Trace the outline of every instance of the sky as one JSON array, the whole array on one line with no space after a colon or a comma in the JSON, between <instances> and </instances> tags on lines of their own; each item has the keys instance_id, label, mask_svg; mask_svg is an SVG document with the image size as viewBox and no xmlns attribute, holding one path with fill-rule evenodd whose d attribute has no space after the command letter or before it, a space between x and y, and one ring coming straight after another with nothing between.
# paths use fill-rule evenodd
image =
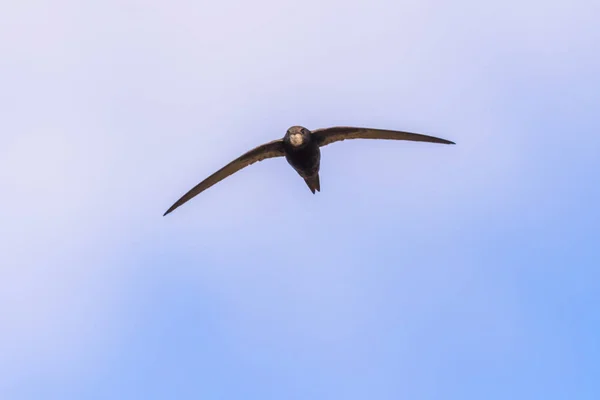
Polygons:
<instances>
[{"instance_id":1,"label":"sky","mask_svg":"<svg viewBox=\"0 0 600 400\"><path fill-rule=\"evenodd\" d=\"M462 399L600 399L600 191L597 177L600 170L600 30L598 1L332 1L122 1L22 0L0 4L0 397L4 399ZM455 141L457 145L380 141L345 141L322 149L321 192L313 195L284 159L265 160L233 175L163 218L164 211L192 186L250 148L282 136L292 124L313 129L343 124L420 132Z\"/></svg>"}]
</instances>

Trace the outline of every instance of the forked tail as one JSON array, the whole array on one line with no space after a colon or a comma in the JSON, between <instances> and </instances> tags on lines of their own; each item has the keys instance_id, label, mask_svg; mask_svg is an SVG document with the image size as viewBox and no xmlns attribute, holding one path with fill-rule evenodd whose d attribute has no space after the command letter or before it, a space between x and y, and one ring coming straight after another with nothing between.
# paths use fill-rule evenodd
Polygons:
<instances>
[{"instance_id":1,"label":"forked tail","mask_svg":"<svg viewBox=\"0 0 600 400\"><path fill-rule=\"evenodd\" d=\"M316 190L320 192L320 184L319 175L318 173L314 175L306 178L304 178L304 179L309 188L314 195Z\"/></svg>"}]
</instances>

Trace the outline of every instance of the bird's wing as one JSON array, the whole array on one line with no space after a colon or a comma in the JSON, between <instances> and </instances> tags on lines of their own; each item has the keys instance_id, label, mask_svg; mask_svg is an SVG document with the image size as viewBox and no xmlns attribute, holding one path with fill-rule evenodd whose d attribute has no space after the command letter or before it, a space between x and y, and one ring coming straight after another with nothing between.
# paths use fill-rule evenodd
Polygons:
<instances>
[{"instance_id":1,"label":"bird's wing","mask_svg":"<svg viewBox=\"0 0 600 400\"><path fill-rule=\"evenodd\" d=\"M168 214L200 193L241 169L246 167L256 162L269 158L284 156L283 140L278 139L259 146L247 152L225 166L208 177L193 188L184 195L167 210L163 216Z\"/></svg>"},{"instance_id":2,"label":"bird's wing","mask_svg":"<svg viewBox=\"0 0 600 400\"><path fill-rule=\"evenodd\" d=\"M417 141L437 143L448 144L455 144L454 142L436 137L420 134L408 132L356 127L332 127L330 128L325 128L312 131L312 135L321 147L338 141L342 141L348 139L381 139L398 140Z\"/></svg>"}]
</instances>

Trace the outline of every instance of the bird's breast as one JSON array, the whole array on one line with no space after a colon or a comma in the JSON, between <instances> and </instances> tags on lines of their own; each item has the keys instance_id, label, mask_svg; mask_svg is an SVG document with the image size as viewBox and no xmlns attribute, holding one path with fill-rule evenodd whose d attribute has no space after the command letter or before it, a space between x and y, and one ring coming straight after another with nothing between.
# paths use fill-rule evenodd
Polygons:
<instances>
[{"instance_id":1,"label":"bird's breast","mask_svg":"<svg viewBox=\"0 0 600 400\"><path fill-rule=\"evenodd\" d=\"M310 145L303 148L286 151L286 158L289 164L298 172L302 175L312 175L317 172L318 172L320 163L320 148L316 145Z\"/></svg>"}]
</instances>

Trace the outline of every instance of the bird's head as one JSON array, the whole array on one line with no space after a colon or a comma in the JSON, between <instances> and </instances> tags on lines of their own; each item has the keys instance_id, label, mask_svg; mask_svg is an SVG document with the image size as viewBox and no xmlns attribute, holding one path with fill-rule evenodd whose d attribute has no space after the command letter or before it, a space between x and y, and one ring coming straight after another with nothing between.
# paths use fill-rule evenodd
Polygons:
<instances>
[{"instance_id":1,"label":"bird's head","mask_svg":"<svg viewBox=\"0 0 600 400\"><path fill-rule=\"evenodd\" d=\"M311 138L311 134L309 130L301 126L293 126L288 129L284 138L284 141L291 145L292 147L297 148L301 148L305 146L310 142Z\"/></svg>"}]
</instances>

